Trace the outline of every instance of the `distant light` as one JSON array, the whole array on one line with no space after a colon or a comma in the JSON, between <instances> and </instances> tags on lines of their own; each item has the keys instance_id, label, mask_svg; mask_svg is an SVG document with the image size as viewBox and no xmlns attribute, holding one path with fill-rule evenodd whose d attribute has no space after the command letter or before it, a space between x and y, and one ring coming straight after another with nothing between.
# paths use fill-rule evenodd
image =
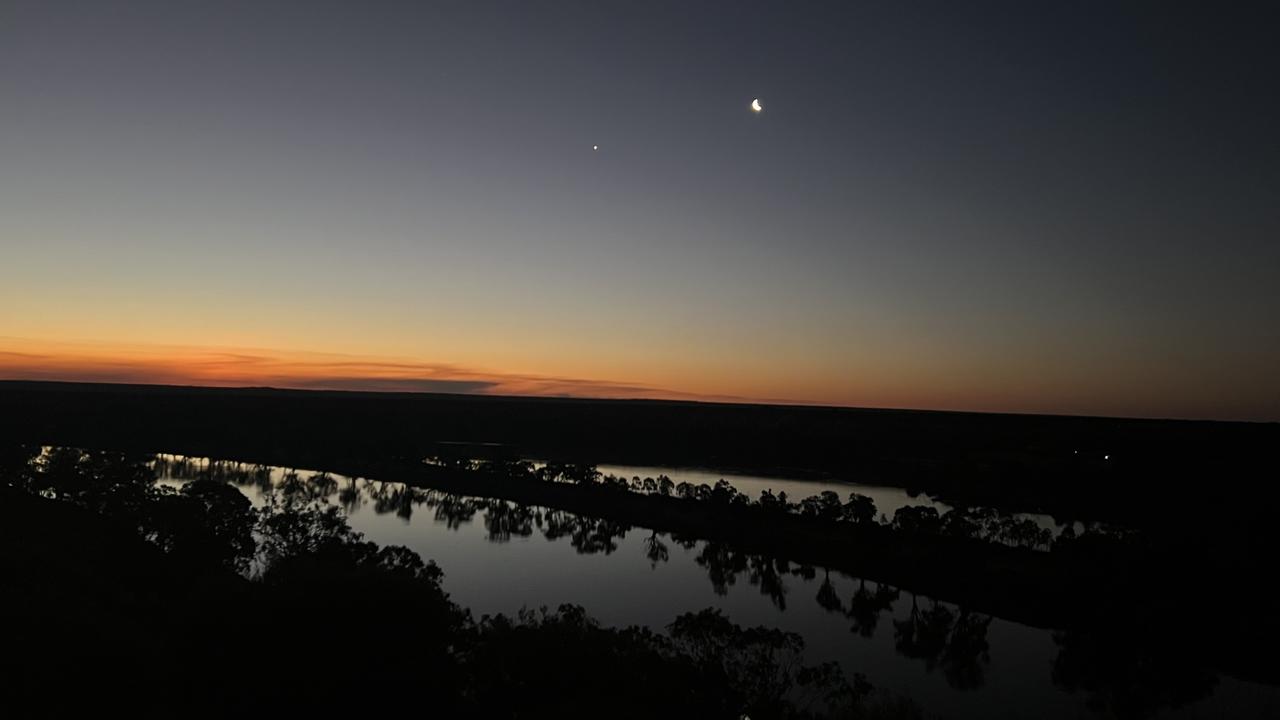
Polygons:
<instances>
[{"instance_id":1,"label":"distant light","mask_svg":"<svg viewBox=\"0 0 1280 720\"><path fill-rule=\"evenodd\" d=\"M1078 450L1073 450L1073 454L1078 454Z\"/></svg>"},{"instance_id":2,"label":"distant light","mask_svg":"<svg viewBox=\"0 0 1280 720\"><path fill-rule=\"evenodd\" d=\"M597 145L593 145L592 147L593 151L597 151L599 150L599 146Z\"/></svg>"},{"instance_id":3,"label":"distant light","mask_svg":"<svg viewBox=\"0 0 1280 720\"><path fill-rule=\"evenodd\" d=\"M1109 460L1109 454L1105 454L1107 455L1104 455L1104 460Z\"/></svg>"}]
</instances>

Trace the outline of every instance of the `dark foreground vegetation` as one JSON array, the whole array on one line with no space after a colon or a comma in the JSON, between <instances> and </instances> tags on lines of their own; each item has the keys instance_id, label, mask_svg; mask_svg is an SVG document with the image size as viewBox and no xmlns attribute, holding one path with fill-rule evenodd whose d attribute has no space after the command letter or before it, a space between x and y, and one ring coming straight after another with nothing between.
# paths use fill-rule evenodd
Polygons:
<instances>
[{"instance_id":1,"label":"dark foreground vegetation","mask_svg":"<svg viewBox=\"0 0 1280 720\"><path fill-rule=\"evenodd\" d=\"M642 628L608 629L598 626L579 606L476 619L441 591L442 570L403 547L376 547L349 528L338 508L315 503L303 484L285 484L269 506L257 512L233 484L198 479L177 490L156 485L149 458L110 453L6 447L0 460L0 487L6 518L0 544L0 568L8 582L9 618L3 673L6 708L32 707L39 716L127 708L133 716L261 714L276 707L292 714L416 710L448 717L724 717L913 717L916 711L907 703L875 696L859 675L849 679L836 665L804 665L800 637L774 629L737 627L713 609L681 615L660 634Z\"/></svg>"}]
</instances>

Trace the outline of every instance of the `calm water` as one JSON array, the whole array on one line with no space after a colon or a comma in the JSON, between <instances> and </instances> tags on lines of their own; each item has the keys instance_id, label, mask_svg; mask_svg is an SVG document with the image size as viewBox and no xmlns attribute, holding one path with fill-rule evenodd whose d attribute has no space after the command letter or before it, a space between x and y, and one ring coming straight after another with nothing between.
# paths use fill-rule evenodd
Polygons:
<instances>
[{"instance_id":1,"label":"calm water","mask_svg":"<svg viewBox=\"0 0 1280 720\"><path fill-rule=\"evenodd\" d=\"M522 608L577 603L606 626L645 625L660 629L681 613L714 605L741 625L769 625L803 635L811 661L838 660L847 671L863 673L875 686L907 695L934 714L960 718L1092 718L1085 692L1070 693L1056 686L1051 673L1060 649L1051 632L963 611L953 606L885 588L842 574L737 555L729 549L694 540L688 546L642 528L622 529L567 513L408 488L401 485L326 475L312 482L330 502L346 508L351 526L376 543L405 545L444 568L446 592L474 614L513 613ZM1211 696L1161 717L1280 717L1280 690L1220 677ZM264 504L270 486L285 478L285 469L252 467L217 463L256 505ZM931 654L902 642L913 619L950 618L947 649ZM731 477L740 490L756 495L767 486L797 498L830 488L828 484L760 478ZM179 484L209 470L209 462L162 455L157 467L161 483ZM665 473L677 481L706 482L697 471L684 471L678 480L670 469L602 467L602 471L625 476ZM880 488L876 505L891 514L895 502L921 504L898 489ZM875 608L878 589L882 611L853 612L854 597L861 587L861 607ZM722 475L706 474L711 484ZM655 541L666 549L663 560Z\"/></svg>"},{"instance_id":2,"label":"calm water","mask_svg":"<svg viewBox=\"0 0 1280 720\"><path fill-rule=\"evenodd\" d=\"M939 501L925 494L913 495L903 488L830 480L810 480L731 473L695 468L672 468L649 466L601 465L596 467L603 475L613 475L627 479L653 477L664 474L677 484L684 482L714 486L721 478L753 500L758 499L763 491L768 490L774 493L785 492L789 501L793 502L828 491L834 492L843 499L854 492L870 497L875 503L878 514L890 519L899 508L910 506L932 506L941 514L951 509L951 505ZM1036 513L1013 513L1014 517L1033 520L1041 528L1051 530L1055 535L1063 529L1050 515ZM1085 524L1077 521L1073 525L1077 532L1084 530Z\"/></svg>"},{"instance_id":3,"label":"calm water","mask_svg":"<svg viewBox=\"0 0 1280 720\"><path fill-rule=\"evenodd\" d=\"M924 495L912 496L902 489L889 487L823 480L804 480L720 472L701 469L614 465L601 465L596 468L602 473L626 478L668 476L675 483L687 482L694 485L705 484L712 486L722 479L753 500L758 499L763 491L786 492L789 500L793 502L828 491L835 491L843 500L850 492L858 492L875 500L877 511L891 518L898 508L913 505L926 505L937 507L940 513L951 507Z\"/></svg>"}]
</instances>

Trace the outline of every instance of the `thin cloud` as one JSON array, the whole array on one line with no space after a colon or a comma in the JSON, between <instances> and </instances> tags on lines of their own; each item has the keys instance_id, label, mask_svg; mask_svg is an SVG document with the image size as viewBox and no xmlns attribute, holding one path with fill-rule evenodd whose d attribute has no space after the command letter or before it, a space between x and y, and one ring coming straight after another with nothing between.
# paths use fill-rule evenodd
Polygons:
<instances>
[{"instance_id":1,"label":"thin cloud","mask_svg":"<svg viewBox=\"0 0 1280 720\"><path fill-rule=\"evenodd\" d=\"M0 378L19 380L52 380L93 382L193 385L232 387L261 386L284 388L392 392L447 393L597 398L743 401L747 398L689 393L635 383L557 376L494 372L451 364L312 353L293 353L262 350L152 346L133 346L81 343L45 343L0 337L5 343L26 348L0 351Z\"/></svg>"},{"instance_id":2,"label":"thin cloud","mask_svg":"<svg viewBox=\"0 0 1280 720\"><path fill-rule=\"evenodd\" d=\"M299 382L279 381L274 385L300 389L387 392L447 393L458 394L483 394L492 390L498 384L489 381L406 378L384 378L335 377L311 379Z\"/></svg>"}]
</instances>

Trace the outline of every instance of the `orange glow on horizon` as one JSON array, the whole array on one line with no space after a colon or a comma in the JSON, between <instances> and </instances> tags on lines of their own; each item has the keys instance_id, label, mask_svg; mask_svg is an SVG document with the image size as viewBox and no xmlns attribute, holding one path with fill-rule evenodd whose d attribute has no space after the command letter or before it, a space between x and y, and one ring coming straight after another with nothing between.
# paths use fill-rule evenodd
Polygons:
<instances>
[{"instance_id":1,"label":"orange glow on horizon","mask_svg":"<svg viewBox=\"0 0 1280 720\"><path fill-rule=\"evenodd\" d=\"M666 365L529 362L530 370L486 367L392 355L366 355L241 347L68 341L0 336L0 380L55 381L386 392L410 392L618 399L650 399L961 411L1145 417L1272 420L1276 409L1230 405L1214 397L1209 387L1204 396L1181 405L1168 404L1158 386L1144 388L1134 379L1117 373L1109 397L1073 392L1069 384L1056 385L1045 375L1009 372L994 378L991 369L955 367L946 375L931 367L854 361L844 365L802 357L791 363L751 363L761 358L740 358L736 366L693 357L685 367ZM540 369L559 365L569 369L563 374Z\"/></svg>"},{"instance_id":2,"label":"orange glow on horizon","mask_svg":"<svg viewBox=\"0 0 1280 720\"><path fill-rule=\"evenodd\" d=\"M242 387L257 386L297 389L397 392L427 392L603 398L692 399L714 401L759 401L764 399L685 392L640 384L605 380L490 371L449 364L326 353L279 351L250 348L215 348L55 342L6 338L0 348L0 379Z\"/></svg>"}]
</instances>

